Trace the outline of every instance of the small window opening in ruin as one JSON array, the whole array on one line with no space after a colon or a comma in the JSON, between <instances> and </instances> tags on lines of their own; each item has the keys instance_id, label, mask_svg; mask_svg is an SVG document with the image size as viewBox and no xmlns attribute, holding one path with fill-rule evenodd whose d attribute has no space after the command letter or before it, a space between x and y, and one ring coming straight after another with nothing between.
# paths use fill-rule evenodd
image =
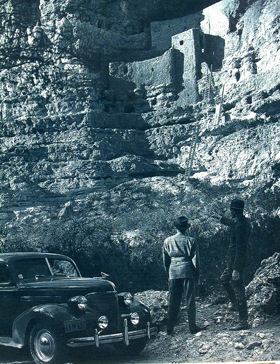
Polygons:
<instances>
[{"instance_id":1,"label":"small window opening in ruin","mask_svg":"<svg viewBox=\"0 0 280 364\"><path fill-rule=\"evenodd\" d=\"M239 81L240 77L240 73L238 70L235 74L236 81Z\"/></svg>"},{"instance_id":2,"label":"small window opening in ruin","mask_svg":"<svg viewBox=\"0 0 280 364\"><path fill-rule=\"evenodd\" d=\"M246 99L247 104L252 104L252 96L248 96Z\"/></svg>"},{"instance_id":3,"label":"small window opening in ruin","mask_svg":"<svg viewBox=\"0 0 280 364\"><path fill-rule=\"evenodd\" d=\"M152 68L151 71L154 72L154 68Z\"/></svg>"},{"instance_id":4,"label":"small window opening in ruin","mask_svg":"<svg viewBox=\"0 0 280 364\"><path fill-rule=\"evenodd\" d=\"M182 40L178 43L181 45L185 44L184 43L184 41Z\"/></svg>"},{"instance_id":5,"label":"small window opening in ruin","mask_svg":"<svg viewBox=\"0 0 280 364\"><path fill-rule=\"evenodd\" d=\"M125 65L123 68L124 75L125 74L129 73L128 72L128 67Z\"/></svg>"}]
</instances>

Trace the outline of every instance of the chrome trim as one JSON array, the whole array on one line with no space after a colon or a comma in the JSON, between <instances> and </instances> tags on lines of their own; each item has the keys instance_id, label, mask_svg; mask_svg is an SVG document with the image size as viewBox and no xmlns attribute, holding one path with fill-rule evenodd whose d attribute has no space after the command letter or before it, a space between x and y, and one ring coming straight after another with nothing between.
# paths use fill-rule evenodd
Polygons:
<instances>
[{"instance_id":1,"label":"chrome trim","mask_svg":"<svg viewBox=\"0 0 280 364\"><path fill-rule=\"evenodd\" d=\"M127 345L129 345L129 341L146 337L149 338L157 333L157 327L150 327L150 322L147 323L147 327L148 328L134 331L128 331L128 326L124 325L124 332L120 333L105 335L99 335L96 329L94 337L90 337L74 338L69 339L66 346L72 347L76 347L89 346L93 345L97 347L103 344L108 344L118 342L123 342Z\"/></svg>"},{"instance_id":2,"label":"chrome trim","mask_svg":"<svg viewBox=\"0 0 280 364\"><path fill-rule=\"evenodd\" d=\"M40 295L42 296L23 296L19 299L22 301L31 302L35 301L36 302L42 302L46 303L47 300L48 304L50 299L51 301L49 302L53 303L57 303L62 301L61 296L46 296Z\"/></svg>"},{"instance_id":3,"label":"chrome trim","mask_svg":"<svg viewBox=\"0 0 280 364\"><path fill-rule=\"evenodd\" d=\"M0 345L2 345L7 347L11 347L20 349L23 348L23 344L18 343L14 342L12 338L8 337L0 337Z\"/></svg>"},{"instance_id":4,"label":"chrome trim","mask_svg":"<svg viewBox=\"0 0 280 364\"><path fill-rule=\"evenodd\" d=\"M127 314L121 314L121 318L130 318L131 317L131 313Z\"/></svg>"},{"instance_id":5,"label":"chrome trim","mask_svg":"<svg viewBox=\"0 0 280 364\"><path fill-rule=\"evenodd\" d=\"M85 296L90 297L90 296L94 296L99 295L97 296L103 295L101 296L109 294L115 294L116 296L117 292L118 291L114 290L112 291L96 292L91 292L86 294ZM94 277L95 279L98 278L97 279L100 277ZM107 282L112 283L112 282L107 281Z\"/></svg>"},{"instance_id":6,"label":"chrome trim","mask_svg":"<svg viewBox=\"0 0 280 364\"><path fill-rule=\"evenodd\" d=\"M124 319L124 329L125 327L124 334L124 341L126 346L130 345L129 344L129 340L128 327L128 323L127 319Z\"/></svg>"},{"instance_id":7,"label":"chrome trim","mask_svg":"<svg viewBox=\"0 0 280 364\"><path fill-rule=\"evenodd\" d=\"M96 347L99 347L99 341L98 332L96 328L95 330L95 334L94 339Z\"/></svg>"}]
</instances>

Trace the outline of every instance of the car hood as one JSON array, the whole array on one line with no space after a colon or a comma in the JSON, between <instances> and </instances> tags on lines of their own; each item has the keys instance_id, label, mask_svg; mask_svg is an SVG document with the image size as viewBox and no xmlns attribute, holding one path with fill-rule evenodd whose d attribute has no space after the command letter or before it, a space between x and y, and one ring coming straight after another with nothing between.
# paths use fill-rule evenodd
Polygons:
<instances>
[{"instance_id":1,"label":"car hood","mask_svg":"<svg viewBox=\"0 0 280 364\"><path fill-rule=\"evenodd\" d=\"M68 290L74 292L78 294L85 294L91 292L102 292L115 291L115 287L113 283L109 281L105 280L101 278L77 278L55 277L48 279L41 279L37 281L28 281L22 282L18 285L18 289L21 290Z\"/></svg>"}]
</instances>

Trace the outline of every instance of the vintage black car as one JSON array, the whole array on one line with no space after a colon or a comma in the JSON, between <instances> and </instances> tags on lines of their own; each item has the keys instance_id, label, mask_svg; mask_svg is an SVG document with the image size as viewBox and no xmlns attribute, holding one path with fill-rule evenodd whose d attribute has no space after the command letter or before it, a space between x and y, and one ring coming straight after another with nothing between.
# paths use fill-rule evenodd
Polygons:
<instances>
[{"instance_id":1,"label":"vintage black car","mask_svg":"<svg viewBox=\"0 0 280 364\"><path fill-rule=\"evenodd\" d=\"M134 299L130 293L117 293L113 283L103 277L89 278L83 278L73 260L66 256L47 253L6 253L0 255L0 345L4 345L19 348L29 347L32 357L37 364L57 364L66 361L68 347L96 346L112 343L121 353L136 354L143 350L149 338L156 333L156 328L151 326L151 319L149 309L140 302Z\"/></svg>"}]
</instances>

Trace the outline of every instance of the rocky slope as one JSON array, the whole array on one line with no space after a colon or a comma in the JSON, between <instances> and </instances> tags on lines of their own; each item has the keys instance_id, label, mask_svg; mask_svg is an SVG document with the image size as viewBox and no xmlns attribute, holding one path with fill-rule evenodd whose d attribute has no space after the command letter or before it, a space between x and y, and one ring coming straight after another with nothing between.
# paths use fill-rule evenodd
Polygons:
<instances>
[{"instance_id":1,"label":"rocky slope","mask_svg":"<svg viewBox=\"0 0 280 364\"><path fill-rule=\"evenodd\" d=\"M268 361L279 361L280 356L279 345L280 322L279 311L280 276L279 253L275 253L272 257L263 260L253 279L246 288L246 293L248 301L250 329L237 332L229 331L230 326L235 325L239 315L228 310L228 298L214 291L206 300L197 299L197 322L208 326L206 331L191 335L188 329L186 308L183 304L175 330L172 336L167 336L164 323L166 318L167 302L167 292L148 291L137 294L137 298L149 305L152 312L154 321L158 324L159 332L156 338L152 340L136 362L170 362L174 363L191 362L224 362L249 361L253 362Z\"/></svg>"},{"instance_id":2,"label":"rocky slope","mask_svg":"<svg viewBox=\"0 0 280 364\"><path fill-rule=\"evenodd\" d=\"M252 220L253 228L248 275L248 282L261 261L280 249L279 181L280 163L279 106L280 102L279 51L279 2L275 0L224 0L206 8L215 1L204 2L198 10L192 1L179 1L170 9L169 2L95 1L24 0L18 1L2 0L1 5L0 59L1 137L0 197L1 250L49 250L69 254L79 262L84 274L93 275L102 270L110 273L121 289L162 289L166 287L166 278L161 265L161 248L164 238L172 232L172 220L175 214L184 213L192 220L191 233L198 239L203 267L200 291L207 293L215 284L222 269L227 232L209 217L213 211L225 211L232 196L238 195L246 199L246 213ZM196 147L192 165L191 160L192 144L196 139Z\"/></svg>"},{"instance_id":3,"label":"rocky slope","mask_svg":"<svg viewBox=\"0 0 280 364\"><path fill-rule=\"evenodd\" d=\"M275 253L274 255L262 261L260 266L257 270L251 282L246 287L246 293L250 326L254 328L263 324L273 315L278 315L280 308L280 253ZM149 290L140 293L136 293L135 297L149 307L152 317L152 322L160 328L166 324L168 304L168 291L161 291ZM217 289L208 296L206 300L202 300L198 294L198 298L203 304L204 308L212 306L217 307L212 318L216 324L232 322L237 315L232 313L228 309L229 300L224 290ZM184 312L185 307L183 302L182 308ZM184 319L186 322L187 318L184 314Z\"/></svg>"},{"instance_id":4,"label":"rocky slope","mask_svg":"<svg viewBox=\"0 0 280 364\"><path fill-rule=\"evenodd\" d=\"M215 314L217 309L224 314L227 312L227 307L213 306L209 306L204 303L198 303L199 308L198 319L203 321L207 321L210 325L207 330L194 335L189 334L184 319L184 312L181 311L182 319L175 331L174 336L167 336L164 331L160 331L158 335L139 356L136 360L130 362L145 363L166 363L207 362L211 363L230 362L256 362L265 361L273 363L279 363L279 315L274 316L265 323L257 328L252 328L247 331L235 332L229 331L231 324L235 321L235 317L228 317L228 322L215 323Z\"/></svg>"}]
</instances>

